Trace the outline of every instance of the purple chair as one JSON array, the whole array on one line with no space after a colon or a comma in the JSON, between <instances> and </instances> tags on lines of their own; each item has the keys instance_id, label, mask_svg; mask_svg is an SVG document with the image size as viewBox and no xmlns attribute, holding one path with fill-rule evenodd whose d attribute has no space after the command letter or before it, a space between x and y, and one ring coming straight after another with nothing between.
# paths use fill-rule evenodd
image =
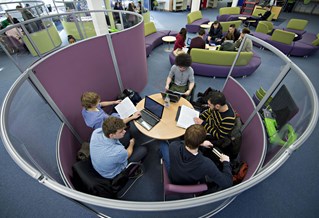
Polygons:
<instances>
[{"instance_id":1,"label":"purple chair","mask_svg":"<svg viewBox=\"0 0 319 218\"><path fill-rule=\"evenodd\" d=\"M193 194L194 196L208 190L208 186L205 184L186 185L178 185L172 184L169 178L164 161L161 161L162 163L163 180L164 190L164 202L165 200L166 195L173 194Z\"/></svg>"}]
</instances>

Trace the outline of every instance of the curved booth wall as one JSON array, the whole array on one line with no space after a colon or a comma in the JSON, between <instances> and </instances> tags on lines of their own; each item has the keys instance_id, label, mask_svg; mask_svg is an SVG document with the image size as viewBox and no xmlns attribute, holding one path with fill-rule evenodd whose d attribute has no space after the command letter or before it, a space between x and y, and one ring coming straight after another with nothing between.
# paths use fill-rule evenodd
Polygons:
<instances>
[{"instance_id":1,"label":"curved booth wall","mask_svg":"<svg viewBox=\"0 0 319 218\"><path fill-rule=\"evenodd\" d=\"M276 81L271 85L264 98L255 106L249 94L240 83L230 76L227 79L223 91L229 101L236 109L244 122L243 135L243 143L240 156L249 163L249 170L244 182L225 190L193 199L164 202L145 202L114 200L91 196L72 189L71 179L72 175L71 167L75 161L75 155L82 141L88 139L92 131L85 126L80 111L80 96L85 91L91 90L99 93L102 99L114 99L120 93L123 88L131 88L140 91L144 88L147 82L147 73L143 23L139 23L133 27L120 32L96 37L76 43L49 55L32 66L29 70L22 74L12 87L5 99L1 112L1 132L4 143L10 155L23 170L46 186L65 196L78 200L97 211L109 214L128 214L132 211L144 211L140 216L148 217L154 212L164 215L176 214L181 209L189 211L191 217L195 208L203 213L214 214L229 204L236 195L252 187L266 178L278 169L288 158L291 153L300 146L311 133L318 119L318 101L314 89L309 81L297 66L293 65L290 60L264 42L249 36L249 37L273 51L281 58L285 64ZM298 139L289 147L271 145L267 142L264 125L258 111L264 106L265 102L278 88L282 83L302 86L302 93L293 96L298 100L303 96L307 97L299 104L300 112L293 118L292 123L298 133ZM26 110L33 122L40 123L47 122L47 128L41 129L36 124L34 129L30 128L19 132L20 123L25 121L25 114L18 106L22 104L27 106L23 110ZM38 140L38 134L47 134L61 125L60 131L56 133L58 146L53 145L51 140L44 142ZM46 112L41 114L32 114L32 107L40 107ZM57 147L58 166L54 164L55 160L52 155ZM270 146L276 147L275 152L270 152ZM61 175L56 171L59 166ZM304 112L304 108L308 108L308 113Z\"/></svg>"}]
</instances>

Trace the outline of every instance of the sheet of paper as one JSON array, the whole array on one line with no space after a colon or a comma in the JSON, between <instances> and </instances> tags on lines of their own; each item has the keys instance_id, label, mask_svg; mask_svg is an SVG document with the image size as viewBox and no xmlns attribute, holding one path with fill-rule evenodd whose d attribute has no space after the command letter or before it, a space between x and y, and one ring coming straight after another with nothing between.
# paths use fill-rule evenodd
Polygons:
<instances>
[{"instance_id":1,"label":"sheet of paper","mask_svg":"<svg viewBox=\"0 0 319 218\"><path fill-rule=\"evenodd\" d=\"M130 116L136 112L137 112L137 110L135 106L129 98L130 97L126 97L125 99L121 101L121 103L115 106L115 109L118 113L122 119L128 118Z\"/></svg>"},{"instance_id":2,"label":"sheet of paper","mask_svg":"<svg viewBox=\"0 0 319 218\"><path fill-rule=\"evenodd\" d=\"M179 117L177 122L177 126L181 127L186 129L187 128L192 125L195 124L194 119L195 117L199 117L199 112L184 105L182 105L181 108Z\"/></svg>"},{"instance_id":3,"label":"sheet of paper","mask_svg":"<svg viewBox=\"0 0 319 218\"><path fill-rule=\"evenodd\" d=\"M185 47L183 47L182 50L186 53L187 53L189 48Z\"/></svg>"}]
</instances>

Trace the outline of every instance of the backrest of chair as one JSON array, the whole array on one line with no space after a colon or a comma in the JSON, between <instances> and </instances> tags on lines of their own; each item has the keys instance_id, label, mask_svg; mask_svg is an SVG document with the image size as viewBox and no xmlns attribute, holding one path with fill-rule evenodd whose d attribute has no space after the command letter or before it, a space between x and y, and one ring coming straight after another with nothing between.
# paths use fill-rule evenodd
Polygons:
<instances>
[{"instance_id":1,"label":"backrest of chair","mask_svg":"<svg viewBox=\"0 0 319 218\"><path fill-rule=\"evenodd\" d=\"M156 33L157 32L154 22L147 22L149 23L144 23L144 35L147 36L153 33Z\"/></svg>"},{"instance_id":2,"label":"backrest of chair","mask_svg":"<svg viewBox=\"0 0 319 218\"><path fill-rule=\"evenodd\" d=\"M290 20L287 25L287 27L288 29L303 30L305 29L308 23L308 20L300 19L290 19Z\"/></svg>"},{"instance_id":3,"label":"backrest of chair","mask_svg":"<svg viewBox=\"0 0 319 218\"><path fill-rule=\"evenodd\" d=\"M276 14L272 13L271 14L266 20L268 21L272 21L272 20L275 15Z\"/></svg>"},{"instance_id":4,"label":"backrest of chair","mask_svg":"<svg viewBox=\"0 0 319 218\"><path fill-rule=\"evenodd\" d=\"M271 37L271 40L283 43L289 45L291 45L293 41L293 40L295 37L295 33L290 32L278 29L276 29L273 33Z\"/></svg>"},{"instance_id":5,"label":"backrest of chair","mask_svg":"<svg viewBox=\"0 0 319 218\"><path fill-rule=\"evenodd\" d=\"M240 20L235 20L237 21L232 21L220 22L220 23L222 27L223 32L227 32L229 28L229 27L231 24L235 24L235 27L238 28L239 28L242 23L242 21Z\"/></svg>"},{"instance_id":6,"label":"backrest of chair","mask_svg":"<svg viewBox=\"0 0 319 218\"><path fill-rule=\"evenodd\" d=\"M257 26L255 32L258 32L266 34L268 33L268 27L264 22L260 21Z\"/></svg>"},{"instance_id":7,"label":"backrest of chair","mask_svg":"<svg viewBox=\"0 0 319 218\"><path fill-rule=\"evenodd\" d=\"M187 16L187 23L190 24L197 20L201 19L203 17L201 11L196 11L189 13Z\"/></svg>"},{"instance_id":8,"label":"backrest of chair","mask_svg":"<svg viewBox=\"0 0 319 218\"><path fill-rule=\"evenodd\" d=\"M228 14L240 14L240 7L223 7L219 9L219 15Z\"/></svg>"}]
</instances>

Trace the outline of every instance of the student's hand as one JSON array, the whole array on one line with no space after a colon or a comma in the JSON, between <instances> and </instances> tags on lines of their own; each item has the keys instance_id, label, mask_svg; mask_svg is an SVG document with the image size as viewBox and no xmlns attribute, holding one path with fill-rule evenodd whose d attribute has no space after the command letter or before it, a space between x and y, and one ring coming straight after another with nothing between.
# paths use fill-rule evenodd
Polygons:
<instances>
[{"instance_id":1,"label":"student's hand","mask_svg":"<svg viewBox=\"0 0 319 218\"><path fill-rule=\"evenodd\" d=\"M229 156L225 155L226 154L221 154L220 159L221 162L225 162L223 161L229 162L230 161Z\"/></svg>"},{"instance_id":2,"label":"student's hand","mask_svg":"<svg viewBox=\"0 0 319 218\"><path fill-rule=\"evenodd\" d=\"M114 106L115 104L119 104L122 100L115 100L117 101L113 101Z\"/></svg>"},{"instance_id":3,"label":"student's hand","mask_svg":"<svg viewBox=\"0 0 319 218\"><path fill-rule=\"evenodd\" d=\"M133 120L134 119L136 119L140 117L141 116L141 112L139 111L138 111L136 112L132 115Z\"/></svg>"},{"instance_id":4,"label":"student's hand","mask_svg":"<svg viewBox=\"0 0 319 218\"><path fill-rule=\"evenodd\" d=\"M202 124L203 122L203 120L199 118L195 117L194 120L195 124Z\"/></svg>"},{"instance_id":5,"label":"student's hand","mask_svg":"<svg viewBox=\"0 0 319 218\"><path fill-rule=\"evenodd\" d=\"M166 91L169 90L169 85L166 85L165 88Z\"/></svg>"},{"instance_id":6,"label":"student's hand","mask_svg":"<svg viewBox=\"0 0 319 218\"><path fill-rule=\"evenodd\" d=\"M192 93L190 92L192 91L188 90L185 92L184 93L185 96L188 96Z\"/></svg>"},{"instance_id":7,"label":"student's hand","mask_svg":"<svg viewBox=\"0 0 319 218\"><path fill-rule=\"evenodd\" d=\"M199 145L207 148L212 148L213 146L213 145L210 141L206 140L201 144Z\"/></svg>"},{"instance_id":8,"label":"student's hand","mask_svg":"<svg viewBox=\"0 0 319 218\"><path fill-rule=\"evenodd\" d=\"M135 138L131 138L133 139L130 139L130 145L133 146L135 145Z\"/></svg>"},{"instance_id":9,"label":"student's hand","mask_svg":"<svg viewBox=\"0 0 319 218\"><path fill-rule=\"evenodd\" d=\"M219 42L223 39L218 39L220 38L216 39L217 42Z\"/></svg>"}]
</instances>

